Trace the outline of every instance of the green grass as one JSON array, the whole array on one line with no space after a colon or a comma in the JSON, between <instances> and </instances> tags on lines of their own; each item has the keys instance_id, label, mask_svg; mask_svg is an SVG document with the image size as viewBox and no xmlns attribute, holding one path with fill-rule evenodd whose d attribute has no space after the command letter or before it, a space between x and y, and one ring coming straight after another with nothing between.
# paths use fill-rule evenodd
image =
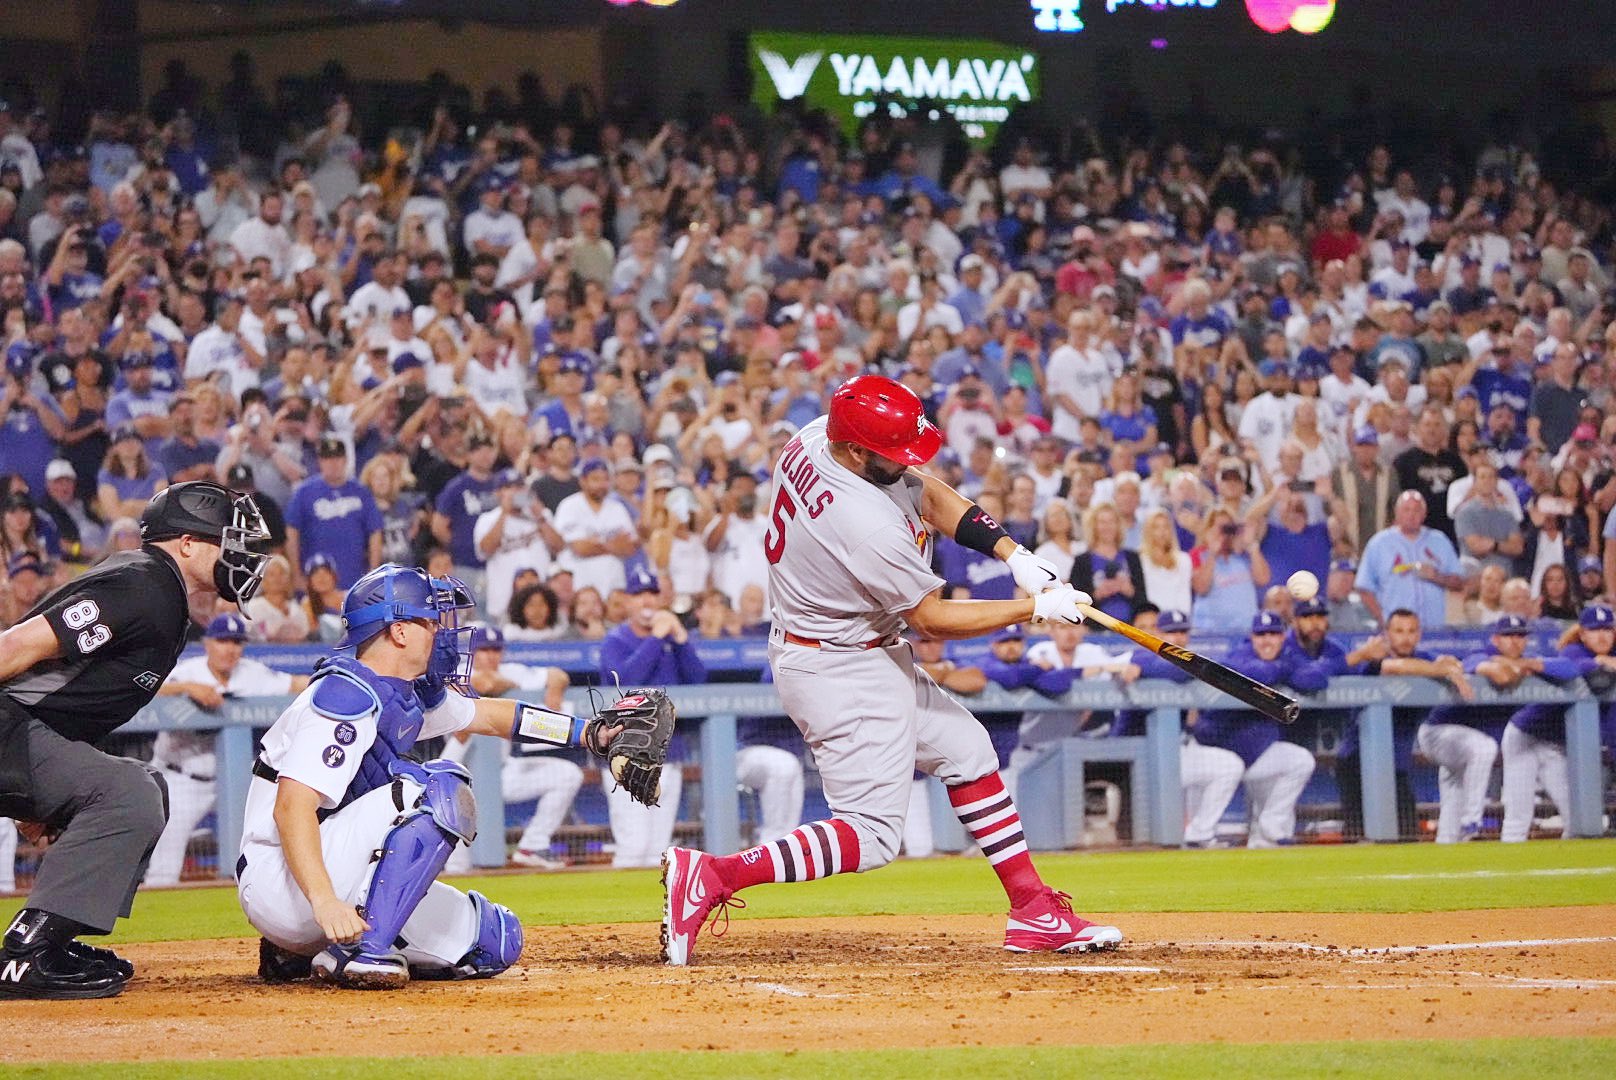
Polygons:
<instances>
[{"instance_id":1,"label":"green grass","mask_svg":"<svg viewBox=\"0 0 1616 1080\"><path fill-rule=\"evenodd\" d=\"M1099 912L1230 911L1402 912L1616 903L1616 841L1539 841L1521 845L1367 845L1203 852L1154 851L1040 856L1037 861L1046 880L1072 893L1080 910ZM1003 894L981 858L946 858L895 864L876 873L750 891L748 917L998 913L1004 908ZM654 921L660 916L661 891L656 871L606 871L457 879L513 907L527 925ZM134 919L122 923L112 942L249 936L232 888L151 891L137 897ZM0 901L0 918L9 920L22 901Z\"/></svg>"},{"instance_id":2,"label":"green grass","mask_svg":"<svg viewBox=\"0 0 1616 1080\"><path fill-rule=\"evenodd\" d=\"M1027 1078L1150 1076L1154 1080L1199 1080L1213 1074L1224 1080L1296 1076L1374 1078L1389 1080L1454 1076L1474 1080L1487 1077L1581 1078L1616 1075L1616 1039L1518 1039L1459 1041L1406 1041L1225 1045L1170 1044L1123 1047L1044 1048L1032 1047L774 1053L710 1052L581 1053L535 1056L413 1058L409 1059L315 1058L220 1062L180 1062L26 1066L7 1070L8 1076L44 1080L252 1080L296 1076L303 1080L341 1080L364 1075L384 1075L390 1080L505 1080L576 1080L580 1077L676 1077L682 1080L749 1078L880 1080L893 1077L957 1080L961 1075Z\"/></svg>"}]
</instances>

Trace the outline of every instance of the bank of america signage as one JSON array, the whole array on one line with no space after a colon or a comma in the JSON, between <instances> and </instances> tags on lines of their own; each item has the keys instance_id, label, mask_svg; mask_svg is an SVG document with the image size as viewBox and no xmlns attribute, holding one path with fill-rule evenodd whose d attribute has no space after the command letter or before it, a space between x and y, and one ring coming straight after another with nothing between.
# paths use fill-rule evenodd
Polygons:
<instances>
[{"instance_id":1,"label":"bank of america signage","mask_svg":"<svg viewBox=\"0 0 1616 1080\"><path fill-rule=\"evenodd\" d=\"M917 107L950 112L972 139L987 140L1016 106L1036 100L1039 88L1038 58L1024 50L987 41L894 37L759 33L751 36L755 100L766 107L780 101L802 100L810 107L824 109L854 123L880 109L900 117Z\"/></svg>"}]
</instances>

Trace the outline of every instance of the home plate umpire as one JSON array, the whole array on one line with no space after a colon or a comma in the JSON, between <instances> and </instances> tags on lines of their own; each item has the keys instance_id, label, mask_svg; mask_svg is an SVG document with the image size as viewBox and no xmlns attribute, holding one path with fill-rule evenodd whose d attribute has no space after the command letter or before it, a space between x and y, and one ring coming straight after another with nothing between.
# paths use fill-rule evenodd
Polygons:
<instances>
[{"instance_id":1,"label":"home plate umpire","mask_svg":"<svg viewBox=\"0 0 1616 1080\"><path fill-rule=\"evenodd\" d=\"M117 995L133 973L133 966L110 951L75 940L79 935L107 935L120 915L126 917L168 813L162 774L140 762L109 756L93 746L127 721L153 698L184 648L188 621L210 618L218 597L241 606L256 592L266 558L249 547L270 537L252 497L204 480L175 484L154 496L141 516L141 549L119 553L43 599L16 625L0 634L0 814L17 819L27 833L52 838L26 905L6 931L0 961L0 997L66 999Z\"/></svg>"}]
</instances>

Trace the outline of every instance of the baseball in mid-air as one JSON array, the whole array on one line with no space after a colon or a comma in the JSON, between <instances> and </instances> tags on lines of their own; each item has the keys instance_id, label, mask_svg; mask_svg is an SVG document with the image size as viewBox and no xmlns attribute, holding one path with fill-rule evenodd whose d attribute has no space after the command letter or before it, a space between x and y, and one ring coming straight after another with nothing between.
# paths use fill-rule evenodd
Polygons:
<instances>
[{"instance_id":1,"label":"baseball in mid-air","mask_svg":"<svg viewBox=\"0 0 1616 1080\"><path fill-rule=\"evenodd\" d=\"M1290 594L1298 601L1308 601L1317 595L1319 588L1319 580L1312 572L1301 570L1292 574L1287 580L1287 588Z\"/></svg>"}]
</instances>

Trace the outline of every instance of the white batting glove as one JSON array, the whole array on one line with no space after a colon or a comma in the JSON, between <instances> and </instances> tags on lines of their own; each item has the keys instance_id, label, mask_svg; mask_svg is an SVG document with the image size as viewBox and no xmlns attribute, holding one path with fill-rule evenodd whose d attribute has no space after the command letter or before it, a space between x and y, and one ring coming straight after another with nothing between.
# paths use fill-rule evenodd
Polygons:
<instances>
[{"instance_id":1,"label":"white batting glove","mask_svg":"<svg viewBox=\"0 0 1616 1080\"><path fill-rule=\"evenodd\" d=\"M1036 596L1063 583L1064 576L1054 564L1030 551L1023 546L1018 546L1012 554L1005 560L1018 587L1030 596Z\"/></svg>"},{"instance_id":2,"label":"white batting glove","mask_svg":"<svg viewBox=\"0 0 1616 1080\"><path fill-rule=\"evenodd\" d=\"M1090 595L1069 586L1061 586L1041 593L1034 597L1034 626L1049 623L1065 623L1075 625L1084 622L1084 616L1079 605L1093 603Z\"/></svg>"}]
</instances>

